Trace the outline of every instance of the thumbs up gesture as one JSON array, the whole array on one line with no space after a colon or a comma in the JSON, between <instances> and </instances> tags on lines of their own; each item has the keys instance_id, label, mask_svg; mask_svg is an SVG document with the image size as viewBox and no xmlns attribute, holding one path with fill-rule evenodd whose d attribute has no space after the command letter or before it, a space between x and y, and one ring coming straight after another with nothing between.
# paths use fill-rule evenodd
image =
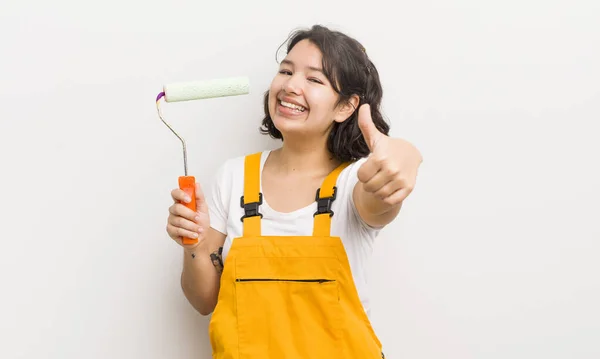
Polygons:
<instances>
[{"instance_id":1,"label":"thumbs up gesture","mask_svg":"<svg viewBox=\"0 0 600 359\"><path fill-rule=\"evenodd\" d=\"M389 137L378 130L372 120L370 106L366 104L359 107L358 121L359 127L371 152L368 158L359 169L357 175L364 191L372 196L375 200L379 202L377 207L383 212L399 206L412 191L415 185L418 169L422 161L421 154L413 145L402 139Z\"/></svg>"}]
</instances>

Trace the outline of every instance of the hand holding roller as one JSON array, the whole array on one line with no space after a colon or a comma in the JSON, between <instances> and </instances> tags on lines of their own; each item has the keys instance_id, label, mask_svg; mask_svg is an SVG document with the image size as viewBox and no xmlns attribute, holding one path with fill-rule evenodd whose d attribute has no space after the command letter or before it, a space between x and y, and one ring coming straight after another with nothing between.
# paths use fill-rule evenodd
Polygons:
<instances>
[{"instance_id":1,"label":"hand holding roller","mask_svg":"<svg viewBox=\"0 0 600 359\"><path fill-rule=\"evenodd\" d=\"M156 98L156 104L159 117L164 124L178 137L182 144L184 164L184 176L180 176L178 182L179 186L192 200L188 203L183 204L194 211L196 210L195 176L188 176L187 159L187 153L185 141L164 119L160 107L160 101L162 97L167 102L177 102L231 96L241 95L249 93L249 79L246 77L231 77L233 78L217 79L203 81L183 82L164 85L163 90ZM183 238L183 244L195 244L199 240L192 238Z\"/></svg>"}]
</instances>

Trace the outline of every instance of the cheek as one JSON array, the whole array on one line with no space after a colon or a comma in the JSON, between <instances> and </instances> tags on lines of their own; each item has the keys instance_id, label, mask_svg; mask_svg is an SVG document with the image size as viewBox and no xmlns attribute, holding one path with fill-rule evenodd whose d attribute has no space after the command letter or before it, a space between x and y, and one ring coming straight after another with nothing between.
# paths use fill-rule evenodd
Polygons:
<instances>
[{"instance_id":1,"label":"cheek","mask_svg":"<svg viewBox=\"0 0 600 359\"><path fill-rule=\"evenodd\" d=\"M328 116L333 111L335 104L336 98L328 91L324 91L321 89L313 89L305 92L305 96L308 103L312 112L313 112L319 116Z\"/></svg>"},{"instance_id":2,"label":"cheek","mask_svg":"<svg viewBox=\"0 0 600 359\"><path fill-rule=\"evenodd\" d=\"M270 85L269 90L269 104L273 105L282 88L282 83L276 79L275 78Z\"/></svg>"},{"instance_id":3,"label":"cheek","mask_svg":"<svg viewBox=\"0 0 600 359\"><path fill-rule=\"evenodd\" d=\"M269 91L275 95L276 96L281 92L286 80L286 79L283 75L279 74L272 79L272 80L270 84Z\"/></svg>"},{"instance_id":4,"label":"cheek","mask_svg":"<svg viewBox=\"0 0 600 359\"><path fill-rule=\"evenodd\" d=\"M276 105L276 93L270 90L269 92L267 105L268 111L269 116L273 119L275 115Z\"/></svg>"},{"instance_id":5,"label":"cheek","mask_svg":"<svg viewBox=\"0 0 600 359\"><path fill-rule=\"evenodd\" d=\"M278 90L277 83L273 82L270 87L269 89L268 102L270 107L272 107L274 104L279 93L280 89L280 86Z\"/></svg>"}]
</instances>

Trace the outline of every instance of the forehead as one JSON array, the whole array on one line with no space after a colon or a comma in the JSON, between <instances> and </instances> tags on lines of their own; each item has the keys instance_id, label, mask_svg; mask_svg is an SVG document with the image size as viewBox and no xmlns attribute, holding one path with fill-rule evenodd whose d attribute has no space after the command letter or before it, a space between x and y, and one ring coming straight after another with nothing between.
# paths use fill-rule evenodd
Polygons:
<instances>
[{"instance_id":1,"label":"forehead","mask_svg":"<svg viewBox=\"0 0 600 359\"><path fill-rule=\"evenodd\" d=\"M301 67L306 67L321 68L322 62L322 55L320 49L314 44L308 40L304 39L297 43L286 56L285 59L294 63L294 65Z\"/></svg>"}]
</instances>

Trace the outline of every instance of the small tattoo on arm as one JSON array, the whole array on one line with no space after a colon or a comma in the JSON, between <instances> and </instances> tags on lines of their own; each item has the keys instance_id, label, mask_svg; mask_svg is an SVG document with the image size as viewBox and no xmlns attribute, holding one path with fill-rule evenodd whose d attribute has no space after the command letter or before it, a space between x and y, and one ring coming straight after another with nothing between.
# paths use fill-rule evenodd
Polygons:
<instances>
[{"instance_id":1,"label":"small tattoo on arm","mask_svg":"<svg viewBox=\"0 0 600 359\"><path fill-rule=\"evenodd\" d=\"M220 247L218 250L210 254L210 258L218 273L222 273L224 265L223 266L222 255L223 247Z\"/></svg>"}]
</instances>

